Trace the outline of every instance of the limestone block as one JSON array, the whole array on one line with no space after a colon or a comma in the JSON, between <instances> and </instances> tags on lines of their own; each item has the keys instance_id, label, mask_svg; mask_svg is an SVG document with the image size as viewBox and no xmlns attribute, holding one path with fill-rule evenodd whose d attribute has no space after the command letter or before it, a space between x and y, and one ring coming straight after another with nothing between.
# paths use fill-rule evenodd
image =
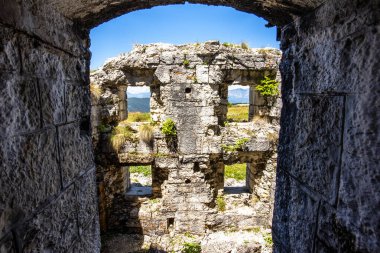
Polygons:
<instances>
[{"instance_id":1,"label":"limestone block","mask_svg":"<svg viewBox=\"0 0 380 253\"><path fill-rule=\"evenodd\" d=\"M223 82L223 78L224 76L220 66L216 65L210 65L208 71L208 83L211 84L218 84Z\"/></svg>"},{"instance_id":2,"label":"limestone block","mask_svg":"<svg viewBox=\"0 0 380 253\"><path fill-rule=\"evenodd\" d=\"M17 233L23 245L23 251L28 252L41 252L45 251L62 252L67 252L73 243L78 239L77 214L78 203L77 202L73 185L55 199L50 206L34 216L31 220L26 221L22 226L17 229Z\"/></svg>"},{"instance_id":3,"label":"limestone block","mask_svg":"<svg viewBox=\"0 0 380 253\"><path fill-rule=\"evenodd\" d=\"M91 105L89 87L87 86L82 86L81 83L66 82L65 104L65 108L68 122L74 121L86 116L89 116L91 111Z\"/></svg>"},{"instance_id":4,"label":"limestone block","mask_svg":"<svg viewBox=\"0 0 380 253\"><path fill-rule=\"evenodd\" d=\"M97 189L95 172L95 168L91 169L82 176L75 181L75 187L79 205L78 214L78 220L79 230L82 235L88 226L95 222L98 218L98 204Z\"/></svg>"},{"instance_id":5,"label":"limestone block","mask_svg":"<svg viewBox=\"0 0 380 253\"><path fill-rule=\"evenodd\" d=\"M0 195L0 223L3 224L0 233L0 239L4 232L15 222L21 217L27 216L37 209L46 199L58 193L61 186L58 163L58 156L56 138L56 132L54 128L48 129L42 132L29 135L22 135L15 137L2 140L0 147L0 164L2 169L0 171L0 188L2 189Z\"/></svg>"},{"instance_id":6,"label":"limestone block","mask_svg":"<svg viewBox=\"0 0 380 253\"><path fill-rule=\"evenodd\" d=\"M170 66L160 66L162 65L158 66L154 74L156 78L157 78L159 82L163 84L167 84L170 83L171 79L170 72L172 67Z\"/></svg>"},{"instance_id":7,"label":"limestone block","mask_svg":"<svg viewBox=\"0 0 380 253\"><path fill-rule=\"evenodd\" d=\"M339 173L339 169L340 151L342 147L341 139L342 133L342 122L344 103L343 97L335 96L301 96L298 105L298 111L296 121L297 128L295 129L296 137L294 155L294 162L293 166L287 169L295 176L321 194L331 203L335 203L336 193L337 174Z\"/></svg>"},{"instance_id":8,"label":"limestone block","mask_svg":"<svg viewBox=\"0 0 380 253\"><path fill-rule=\"evenodd\" d=\"M0 104L2 105L2 109L0 112L0 124L2 131L5 136L11 136L19 132L27 132L37 130L40 126L41 119L40 116L40 107L37 80L32 78L26 78L8 74L0 73L0 78L2 81L0 85Z\"/></svg>"},{"instance_id":9,"label":"limestone block","mask_svg":"<svg viewBox=\"0 0 380 253\"><path fill-rule=\"evenodd\" d=\"M94 163L92 147L91 137L85 134L81 134L79 123L73 123L58 127L59 145L61 166L62 170L62 177L64 185L70 184L74 177L92 167Z\"/></svg>"},{"instance_id":10,"label":"limestone block","mask_svg":"<svg viewBox=\"0 0 380 253\"><path fill-rule=\"evenodd\" d=\"M66 122L65 99L65 83L60 79L56 79L51 78L47 79L39 79L38 82L40 92L41 100L41 106L43 125L61 124Z\"/></svg>"},{"instance_id":11,"label":"limestone block","mask_svg":"<svg viewBox=\"0 0 380 253\"><path fill-rule=\"evenodd\" d=\"M378 116L378 109L380 105L378 97L374 91L369 87L367 91L360 94L347 96L346 101L346 107L344 137L340 181L339 196L337 212L337 220L346 230L350 230L351 226L355 226L359 231L355 233L356 241L356 245L360 250L367 251L371 251L371 249L380 249L378 229L379 219L379 215L373 215L377 212L380 201L380 183L378 179L380 174L379 160L380 148L380 138L378 132L380 128L380 121Z\"/></svg>"},{"instance_id":12,"label":"limestone block","mask_svg":"<svg viewBox=\"0 0 380 253\"><path fill-rule=\"evenodd\" d=\"M196 68L196 77L197 83L208 83L209 81L209 66L207 65L197 65Z\"/></svg>"},{"instance_id":13,"label":"limestone block","mask_svg":"<svg viewBox=\"0 0 380 253\"><path fill-rule=\"evenodd\" d=\"M14 240L12 234L10 233L4 236L4 237L0 239L0 252L16 252L16 248L14 244Z\"/></svg>"},{"instance_id":14,"label":"limestone block","mask_svg":"<svg viewBox=\"0 0 380 253\"><path fill-rule=\"evenodd\" d=\"M0 25L0 45L2 45L0 49L0 70L1 72L10 71L19 71L20 69L20 60L19 49L17 39L17 37L12 29L7 28L2 25Z\"/></svg>"}]
</instances>

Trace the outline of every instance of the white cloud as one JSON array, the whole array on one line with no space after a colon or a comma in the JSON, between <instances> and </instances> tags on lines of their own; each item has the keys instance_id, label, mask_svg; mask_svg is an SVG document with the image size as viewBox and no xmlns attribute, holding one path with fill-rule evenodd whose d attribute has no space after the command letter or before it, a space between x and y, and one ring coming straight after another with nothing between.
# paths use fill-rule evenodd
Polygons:
<instances>
[{"instance_id":1,"label":"white cloud","mask_svg":"<svg viewBox=\"0 0 380 253\"><path fill-rule=\"evenodd\" d=\"M143 93L150 92L150 88L147 86L138 86L134 87L129 87L127 88L127 92L131 94L138 94Z\"/></svg>"}]
</instances>

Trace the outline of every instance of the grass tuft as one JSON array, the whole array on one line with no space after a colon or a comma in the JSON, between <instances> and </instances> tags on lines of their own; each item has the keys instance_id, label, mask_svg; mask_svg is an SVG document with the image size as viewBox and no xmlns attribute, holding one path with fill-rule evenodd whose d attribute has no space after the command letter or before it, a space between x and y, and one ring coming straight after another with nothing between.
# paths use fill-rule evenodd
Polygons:
<instances>
[{"instance_id":1,"label":"grass tuft","mask_svg":"<svg viewBox=\"0 0 380 253\"><path fill-rule=\"evenodd\" d=\"M148 124L145 124L139 127L139 132L140 138L143 142L148 143L152 143L153 139L153 127Z\"/></svg>"}]
</instances>

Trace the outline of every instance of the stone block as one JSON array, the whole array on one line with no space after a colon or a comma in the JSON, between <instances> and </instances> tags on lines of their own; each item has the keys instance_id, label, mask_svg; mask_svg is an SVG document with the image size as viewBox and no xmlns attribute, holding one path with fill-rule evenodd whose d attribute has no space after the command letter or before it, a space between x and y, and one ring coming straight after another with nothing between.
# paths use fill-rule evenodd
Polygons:
<instances>
[{"instance_id":1,"label":"stone block","mask_svg":"<svg viewBox=\"0 0 380 253\"><path fill-rule=\"evenodd\" d=\"M41 119L40 116L40 104L37 83L36 79L30 78L26 78L11 74L0 73L0 79L2 80L0 84L0 104L2 105L2 109L0 112L0 126L2 130L2 134L5 136L11 136L20 132L28 132L36 130L40 128Z\"/></svg>"},{"instance_id":2,"label":"stone block","mask_svg":"<svg viewBox=\"0 0 380 253\"><path fill-rule=\"evenodd\" d=\"M86 228L81 235L80 240L77 240L76 242L69 251L69 252L74 253L79 253L77 252L86 253L100 252L101 245L101 241L99 227L99 222L97 218L96 218L91 221L91 223Z\"/></svg>"},{"instance_id":3,"label":"stone block","mask_svg":"<svg viewBox=\"0 0 380 253\"><path fill-rule=\"evenodd\" d=\"M170 83L171 79L170 72L172 67L170 66L158 66L154 73L155 76L161 84L166 84Z\"/></svg>"},{"instance_id":4,"label":"stone block","mask_svg":"<svg viewBox=\"0 0 380 253\"><path fill-rule=\"evenodd\" d=\"M209 73L208 75L209 70L209 66L207 65L197 65L196 68L196 77L197 83L202 83L207 84L209 81Z\"/></svg>"},{"instance_id":5,"label":"stone block","mask_svg":"<svg viewBox=\"0 0 380 253\"><path fill-rule=\"evenodd\" d=\"M12 252L16 252L16 249L14 241L13 236L11 233L7 234L7 235L0 239L0 252L5 252L3 253Z\"/></svg>"},{"instance_id":6,"label":"stone block","mask_svg":"<svg viewBox=\"0 0 380 253\"><path fill-rule=\"evenodd\" d=\"M91 169L82 176L75 181L75 186L79 205L78 214L79 230L82 236L87 227L91 224L98 219L98 203L97 188L96 181L95 168Z\"/></svg>"},{"instance_id":7,"label":"stone block","mask_svg":"<svg viewBox=\"0 0 380 253\"><path fill-rule=\"evenodd\" d=\"M294 130L295 137L294 146L294 164L288 169L290 173L319 193L331 204L335 203L337 194L336 187L339 170L342 144L342 134L344 103L344 98L340 96L325 96L300 96L297 107L296 126Z\"/></svg>"},{"instance_id":8,"label":"stone block","mask_svg":"<svg viewBox=\"0 0 380 253\"><path fill-rule=\"evenodd\" d=\"M54 128L37 133L28 135L22 135L2 140L0 147L0 183L1 192L0 195L0 224L2 224L0 232L0 238L3 234L11 225L24 217L27 217L35 211L49 198L58 193L61 187L60 170L59 172L56 132Z\"/></svg>"},{"instance_id":9,"label":"stone block","mask_svg":"<svg viewBox=\"0 0 380 253\"><path fill-rule=\"evenodd\" d=\"M77 214L78 203L77 203L73 184L46 208L41 212L35 215L32 219L28 220L23 224L17 228L16 232L21 242L22 248L22 252L68 252L76 240L78 239Z\"/></svg>"},{"instance_id":10,"label":"stone block","mask_svg":"<svg viewBox=\"0 0 380 253\"><path fill-rule=\"evenodd\" d=\"M0 25L0 71L2 72L6 72L19 71L20 69L20 58L17 37L15 34L14 30L13 30L2 25Z\"/></svg>"},{"instance_id":11,"label":"stone block","mask_svg":"<svg viewBox=\"0 0 380 253\"><path fill-rule=\"evenodd\" d=\"M380 152L380 137L379 133L380 125L379 115L380 102L377 95L379 93L369 87L367 91L360 94L347 96L346 107L344 137L339 193L337 212L337 219L342 226L349 231L354 227L354 231L356 239L356 246L358 250L367 251L380 250L380 218L377 214L380 206L380 160L379 156Z\"/></svg>"},{"instance_id":12,"label":"stone block","mask_svg":"<svg viewBox=\"0 0 380 253\"><path fill-rule=\"evenodd\" d=\"M65 87L66 85L65 92L65 108L68 122L74 121L86 116L89 116L91 111L91 107L90 94L89 87L81 85L81 83L66 82Z\"/></svg>"},{"instance_id":13,"label":"stone block","mask_svg":"<svg viewBox=\"0 0 380 253\"><path fill-rule=\"evenodd\" d=\"M88 169L94 165L94 162L92 146L91 137L86 134L82 134L80 130L80 123L72 123L58 127L59 144L60 158L62 173L63 184L66 185L72 182L73 178L84 172Z\"/></svg>"},{"instance_id":14,"label":"stone block","mask_svg":"<svg viewBox=\"0 0 380 253\"><path fill-rule=\"evenodd\" d=\"M41 100L41 107L43 124L44 126L61 124L66 122L65 101L65 86L62 80L58 79L49 78L47 79L39 79L38 82Z\"/></svg>"}]
</instances>

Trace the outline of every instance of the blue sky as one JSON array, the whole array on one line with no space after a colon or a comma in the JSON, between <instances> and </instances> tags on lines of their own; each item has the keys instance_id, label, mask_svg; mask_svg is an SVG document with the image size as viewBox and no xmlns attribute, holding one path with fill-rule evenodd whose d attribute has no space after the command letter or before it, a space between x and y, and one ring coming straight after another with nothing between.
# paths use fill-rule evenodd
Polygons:
<instances>
[{"instance_id":1,"label":"blue sky","mask_svg":"<svg viewBox=\"0 0 380 253\"><path fill-rule=\"evenodd\" d=\"M91 69L95 69L103 65L104 61L109 58L130 51L134 44L143 44L161 42L176 44L182 44L196 42L203 42L209 40L217 40L224 42L237 43L246 42L252 47L273 47L278 48L279 44L276 40L276 28L265 28L266 21L252 14L237 11L229 7L221 7L192 4L161 6L149 9L132 12L103 24L91 30L91 48L92 54Z\"/></svg>"}]
</instances>

